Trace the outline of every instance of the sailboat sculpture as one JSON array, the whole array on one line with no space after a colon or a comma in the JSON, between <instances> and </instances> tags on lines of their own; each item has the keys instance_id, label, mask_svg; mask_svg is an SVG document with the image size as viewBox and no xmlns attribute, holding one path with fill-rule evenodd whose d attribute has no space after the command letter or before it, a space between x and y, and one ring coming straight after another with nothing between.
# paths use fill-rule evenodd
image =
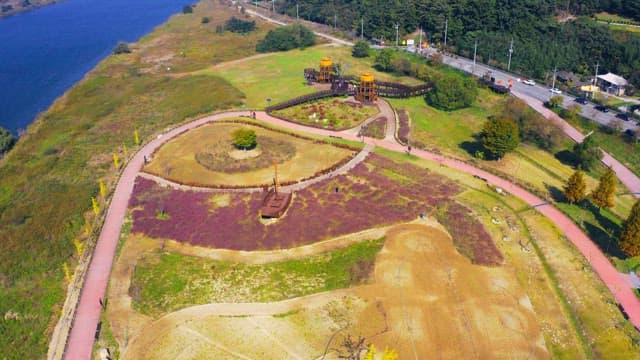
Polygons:
<instances>
[{"instance_id":1,"label":"sailboat sculpture","mask_svg":"<svg viewBox=\"0 0 640 360\"><path fill-rule=\"evenodd\" d=\"M277 162L274 161L274 175L273 188L268 190L263 202L260 213L263 218L279 218L284 214L291 202L292 196L293 194L279 191L279 187L277 167Z\"/></svg>"}]
</instances>

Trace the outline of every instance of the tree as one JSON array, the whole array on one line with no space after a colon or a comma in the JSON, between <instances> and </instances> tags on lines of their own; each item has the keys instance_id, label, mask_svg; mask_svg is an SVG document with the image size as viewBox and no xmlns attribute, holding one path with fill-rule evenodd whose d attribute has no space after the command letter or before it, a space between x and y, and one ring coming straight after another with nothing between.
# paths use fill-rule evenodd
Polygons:
<instances>
[{"instance_id":1,"label":"tree","mask_svg":"<svg viewBox=\"0 0 640 360\"><path fill-rule=\"evenodd\" d=\"M564 101L562 96L558 95L551 97L548 102L549 107L552 108L560 107Z\"/></svg>"},{"instance_id":2,"label":"tree","mask_svg":"<svg viewBox=\"0 0 640 360\"><path fill-rule=\"evenodd\" d=\"M610 168L607 168L607 170L600 180L598 186L591 194L591 200L593 204L599 208L612 208L614 205L614 197L616 189L616 179L614 171Z\"/></svg>"},{"instance_id":3,"label":"tree","mask_svg":"<svg viewBox=\"0 0 640 360\"><path fill-rule=\"evenodd\" d=\"M255 21L244 21L239 19L235 17L231 17L230 19L226 21L224 26L226 30L237 33L246 33L255 30L256 26Z\"/></svg>"},{"instance_id":4,"label":"tree","mask_svg":"<svg viewBox=\"0 0 640 360\"><path fill-rule=\"evenodd\" d=\"M633 206L630 214L623 224L619 242L620 248L629 256L636 256L640 255L640 199Z\"/></svg>"},{"instance_id":5,"label":"tree","mask_svg":"<svg viewBox=\"0 0 640 360\"><path fill-rule=\"evenodd\" d=\"M564 188L563 192L566 198L569 203L573 203L578 202L585 198L586 194L586 183L582 171L577 170L568 180Z\"/></svg>"},{"instance_id":6,"label":"tree","mask_svg":"<svg viewBox=\"0 0 640 360\"><path fill-rule=\"evenodd\" d=\"M119 41L113 51L114 54L118 54L131 53L131 51L128 45L128 43L123 41Z\"/></svg>"},{"instance_id":7,"label":"tree","mask_svg":"<svg viewBox=\"0 0 640 360\"><path fill-rule=\"evenodd\" d=\"M189 14L193 13L193 9L192 5L184 5L182 10L183 14Z\"/></svg>"},{"instance_id":8,"label":"tree","mask_svg":"<svg viewBox=\"0 0 640 360\"><path fill-rule=\"evenodd\" d=\"M254 148L257 144L257 140L256 136L255 131L248 129L238 129L232 132L233 145L238 148L241 148L245 150Z\"/></svg>"},{"instance_id":9,"label":"tree","mask_svg":"<svg viewBox=\"0 0 640 360\"><path fill-rule=\"evenodd\" d=\"M0 156L8 152L15 144L17 140L15 136L10 132L6 129L2 127L0 127Z\"/></svg>"},{"instance_id":10,"label":"tree","mask_svg":"<svg viewBox=\"0 0 640 360\"><path fill-rule=\"evenodd\" d=\"M369 45L366 41L360 40L354 44L354 45L352 49L352 56L358 58L364 58L369 56Z\"/></svg>"},{"instance_id":11,"label":"tree","mask_svg":"<svg viewBox=\"0 0 640 360\"><path fill-rule=\"evenodd\" d=\"M286 25L288 26L279 27L269 31L263 40L260 41L256 46L256 51L260 52L281 51L285 51L297 48L304 48L315 45L315 34L308 28L300 24Z\"/></svg>"},{"instance_id":12,"label":"tree","mask_svg":"<svg viewBox=\"0 0 640 360\"><path fill-rule=\"evenodd\" d=\"M483 146L492 157L496 159L502 158L506 153L515 149L520 144L519 132L517 124L511 119L503 117L489 119L486 123L485 122L481 136L481 141Z\"/></svg>"},{"instance_id":13,"label":"tree","mask_svg":"<svg viewBox=\"0 0 640 360\"><path fill-rule=\"evenodd\" d=\"M386 48L379 52L378 52L375 58L375 65L379 70L388 72L392 70L392 64L394 59L396 55L392 49Z\"/></svg>"},{"instance_id":14,"label":"tree","mask_svg":"<svg viewBox=\"0 0 640 360\"><path fill-rule=\"evenodd\" d=\"M206 24L210 22L210 18L208 17L202 17L201 22L202 24Z\"/></svg>"},{"instance_id":15,"label":"tree","mask_svg":"<svg viewBox=\"0 0 640 360\"><path fill-rule=\"evenodd\" d=\"M474 79L455 74L445 74L435 79L433 89L427 93L426 100L429 104L437 108L449 111L455 110L467 107L471 105L477 96L478 92L477 83Z\"/></svg>"},{"instance_id":16,"label":"tree","mask_svg":"<svg viewBox=\"0 0 640 360\"><path fill-rule=\"evenodd\" d=\"M594 137L588 136L580 143L576 143L573 148L573 154L577 162L577 165L584 170L590 170L603 156L602 150L598 146Z\"/></svg>"}]
</instances>

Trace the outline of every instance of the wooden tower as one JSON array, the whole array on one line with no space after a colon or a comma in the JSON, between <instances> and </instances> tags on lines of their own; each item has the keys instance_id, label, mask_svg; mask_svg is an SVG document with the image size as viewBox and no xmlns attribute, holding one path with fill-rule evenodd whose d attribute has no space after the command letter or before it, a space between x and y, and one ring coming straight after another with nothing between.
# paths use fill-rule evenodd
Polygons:
<instances>
[{"instance_id":1,"label":"wooden tower","mask_svg":"<svg viewBox=\"0 0 640 360\"><path fill-rule=\"evenodd\" d=\"M360 83L356 90L356 100L363 102L373 102L377 100L377 93L373 74L369 73L363 73L360 78Z\"/></svg>"},{"instance_id":2,"label":"wooden tower","mask_svg":"<svg viewBox=\"0 0 640 360\"><path fill-rule=\"evenodd\" d=\"M333 67L333 63L331 59L327 57L325 57L321 59L320 63L320 67L317 81L321 83L327 83L332 81L334 71Z\"/></svg>"}]
</instances>

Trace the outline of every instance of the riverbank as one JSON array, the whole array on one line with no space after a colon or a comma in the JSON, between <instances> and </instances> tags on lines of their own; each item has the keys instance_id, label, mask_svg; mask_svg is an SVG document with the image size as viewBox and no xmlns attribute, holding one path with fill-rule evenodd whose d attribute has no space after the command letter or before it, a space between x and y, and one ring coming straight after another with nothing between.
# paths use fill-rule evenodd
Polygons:
<instances>
[{"instance_id":1,"label":"riverbank","mask_svg":"<svg viewBox=\"0 0 640 360\"><path fill-rule=\"evenodd\" d=\"M99 231L103 212L110 200L110 192L101 193L99 184L103 183L107 189L112 189L120 173L119 165L126 161L136 146L134 132L141 139L188 119L218 110L241 106L244 95L223 79L212 75L177 74L183 70L196 70L218 62L255 55L255 45L271 27L261 24L259 30L249 35L228 33L218 34L214 29L232 15L240 16L237 9L219 5L218 1L206 0L197 5L193 14L178 14L131 46L132 54L110 55L104 59L79 82L53 103L28 129L16 146L0 163L0 254L0 329L4 336L0 337L0 359L36 359L45 356L53 329L59 318L67 290L77 265ZM204 16L211 18L207 25L201 21ZM96 200L97 212L93 209L92 198Z\"/></svg>"},{"instance_id":2,"label":"riverbank","mask_svg":"<svg viewBox=\"0 0 640 360\"><path fill-rule=\"evenodd\" d=\"M35 10L39 8L59 2L58 0L4 0L0 2L0 19L6 17L20 13Z\"/></svg>"}]
</instances>

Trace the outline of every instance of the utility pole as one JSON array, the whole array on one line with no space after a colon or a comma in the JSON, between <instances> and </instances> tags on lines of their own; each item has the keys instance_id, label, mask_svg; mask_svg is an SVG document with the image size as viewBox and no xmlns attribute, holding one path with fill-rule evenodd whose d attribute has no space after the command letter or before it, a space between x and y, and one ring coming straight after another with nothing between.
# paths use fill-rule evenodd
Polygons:
<instances>
[{"instance_id":1,"label":"utility pole","mask_svg":"<svg viewBox=\"0 0 640 360\"><path fill-rule=\"evenodd\" d=\"M473 62L473 66L472 75L475 75L476 66L476 62L477 46L477 40L476 38L474 45L474 51Z\"/></svg>"},{"instance_id":2,"label":"utility pole","mask_svg":"<svg viewBox=\"0 0 640 360\"><path fill-rule=\"evenodd\" d=\"M422 27L420 26L419 45L418 43L419 54L422 47Z\"/></svg>"},{"instance_id":3,"label":"utility pole","mask_svg":"<svg viewBox=\"0 0 640 360\"><path fill-rule=\"evenodd\" d=\"M300 4L296 3L296 21L299 21L299 5Z\"/></svg>"},{"instance_id":4,"label":"utility pole","mask_svg":"<svg viewBox=\"0 0 640 360\"><path fill-rule=\"evenodd\" d=\"M337 26L337 15L338 14L334 13L334 31L336 30Z\"/></svg>"},{"instance_id":5,"label":"utility pole","mask_svg":"<svg viewBox=\"0 0 640 360\"><path fill-rule=\"evenodd\" d=\"M448 19L445 18L445 24L444 41L444 46L446 52L447 45L447 41L448 23Z\"/></svg>"},{"instance_id":6,"label":"utility pole","mask_svg":"<svg viewBox=\"0 0 640 360\"><path fill-rule=\"evenodd\" d=\"M552 89L555 89L556 74L557 70L557 64L555 68L554 66L553 74L552 87Z\"/></svg>"},{"instance_id":7,"label":"utility pole","mask_svg":"<svg viewBox=\"0 0 640 360\"><path fill-rule=\"evenodd\" d=\"M513 50L513 37L511 40L509 51L508 69L508 71L510 71L510 67Z\"/></svg>"},{"instance_id":8,"label":"utility pole","mask_svg":"<svg viewBox=\"0 0 640 360\"><path fill-rule=\"evenodd\" d=\"M275 13L275 0L272 0L272 13Z\"/></svg>"},{"instance_id":9,"label":"utility pole","mask_svg":"<svg viewBox=\"0 0 640 360\"><path fill-rule=\"evenodd\" d=\"M364 40L364 20L361 16L361 40Z\"/></svg>"},{"instance_id":10,"label":"utility pole","mask_svg":"<svg viewBox=\"0 0 640 360\"><path fill-rule=\"evenodd\" d=\"M398 47L399 33L399 23L396 23L395 27L396 31L396 47Z\"/></svg>"},{"instance_id":11,"label":"utility pole","mask_svg":"<svg viewBox=\"0 0 640 360\"><path fill-rule=\"evenodd\" d=\"M598 74L599 62L597 62L595 71L595 75L593 83L594 88L596 85L597 87L597 80ZM594 91L592 93L592 99L595 99L596 92ZM595 90L596 89L591 89L594 90Z\"/></svg>"}]
</instances>

